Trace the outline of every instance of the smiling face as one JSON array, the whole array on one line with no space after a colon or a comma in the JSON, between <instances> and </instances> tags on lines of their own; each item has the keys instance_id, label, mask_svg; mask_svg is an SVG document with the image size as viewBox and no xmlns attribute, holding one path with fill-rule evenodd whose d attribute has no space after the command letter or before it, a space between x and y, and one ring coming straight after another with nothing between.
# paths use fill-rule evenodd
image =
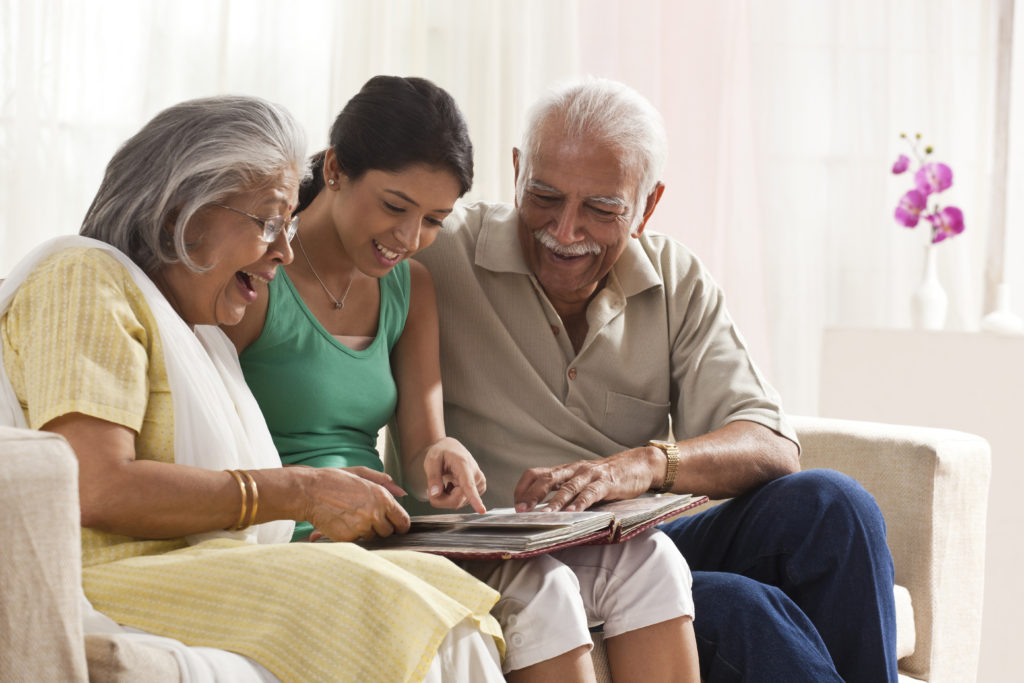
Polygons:
<instances>
[{"instance_id":1,"label":"smiling face","mask_svg":"<svg viewBox=\"0 0 1024 683\"><path fill-rule=\"evenodd\" d=\"M180 263L166 265L157 272L154 278L179 314L188 324L235 325L241 320L247 306L255 301L258 295L253 283L274 279L278 265L290 263L293 255L283 230L271 244L260 239L264 228L256 220L213 204L202 207L186 225L186 243L190 244L189 253L196 263L209 269L196 273ZM278 216L290 217L297 203L298 173L294 170L282 174L259 188L227 197L218 203L263 218Z\"/></svg>"},{"instance_id":2,"label":"smiling face","mask_svg":"<svg viewBox=\"0 0 1024 683\"><path fill-rule=\"evenodd\" d=\"M516 180L524 172L522 197L517 198L519 240L526 261L560 314L579 313L601 285L602 281L625 249L631 234L639 236L661 192L655 191L644 205L638 205L639 172L616 147L585 138L569 139L557 133L557 128L550 123L541 128L529 167L520 168L518 149L514 157Z\"/></svg>"},{"instance_id":3,"label":"smiling face","mask_svg":"<svg viewBox=\"0 0 1024 683\"><path fill-rule=\"evenodd\" d=\"M460 185L454 175L446 170L420 165L410 166L398 172L370 170L354 181L337 171L331 157L326 160L327 175L337 183L331 188L337 188L331 210L334 226L346 254L362 273L378 278L384 276L396 265L432 243L436 237L445 217L450 214L460 194Z\"/></svg>"}]
</instances>

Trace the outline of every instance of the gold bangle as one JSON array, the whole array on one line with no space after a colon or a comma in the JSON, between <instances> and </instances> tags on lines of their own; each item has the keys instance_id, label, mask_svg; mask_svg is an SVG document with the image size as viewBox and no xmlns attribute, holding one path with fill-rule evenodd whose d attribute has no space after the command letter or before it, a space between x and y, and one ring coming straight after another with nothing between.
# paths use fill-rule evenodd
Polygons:
<instances>
[{"instance_id":1,"label":"gold bangle","mask_svg":"<svg viewBox=\"0 0 1024 683\"><path fill-rule=\"evenodd\" d=\"M248 505L248 493L242 477L238 470L224 470L230 473L239 485L241 493L241 505L240 514L237 523L232 526L226 527L225 530L232 531L240 530L245 527L242 526L246 516Z\"/></svg>"},{"instance_id":2,"label":"gold bangle","mask_svg":"<svg viewBox=\"0 0 1024 683\"><path fill-rule=\"evenodd\" d=\"M252 502L248 521L243 529L251 526L255 523L258 506L258 489L254 477L247 471L241 469L241 473L245 476L249 484L252 497Z\"/></svg>"}]
</instances>

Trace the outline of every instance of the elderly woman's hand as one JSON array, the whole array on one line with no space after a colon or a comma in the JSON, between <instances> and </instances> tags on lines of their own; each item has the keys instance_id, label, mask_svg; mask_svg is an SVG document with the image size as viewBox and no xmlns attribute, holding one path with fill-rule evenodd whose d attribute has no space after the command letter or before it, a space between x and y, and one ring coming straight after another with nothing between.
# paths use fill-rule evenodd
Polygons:
<instances>
[{"instance_id":1,"label":"elderly woman's hand","mask_svg":"<svg viewBox=\"0 0 1024 683\"><path fill-rule=\"evenodd\" d=\"M364 467L342 468L303 468L309 470L305 486L306 510L304 517L323 535L337 542L370 539L408 531L410 523L408 513L395 501L395 496L404 496L405 492L393 482L387 474Z\"/></svg>"},{"instance_id":2,"label":"elderly woman's hand","mask_svg":"<svg viewBox=\"0 0 1024 683\"><path fill-rule=\"evenodd\" d=\"M473 457L459 441L446 436L428 447L423 458L423 464L430 504L435 508L456 509L468 504L478 513L483 513L486 509L480 496L486 489L486 479Z\"/></svg>"}]
</instances>

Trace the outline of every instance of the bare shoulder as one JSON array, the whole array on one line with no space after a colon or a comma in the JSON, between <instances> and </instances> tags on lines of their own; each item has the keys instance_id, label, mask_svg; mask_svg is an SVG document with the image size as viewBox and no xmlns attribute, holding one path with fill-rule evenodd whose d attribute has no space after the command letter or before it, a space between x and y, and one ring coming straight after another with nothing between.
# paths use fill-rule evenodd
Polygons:
<instances>
[{"instance_id":1,"label":"bare shoulder","mask_svg":"<svg viewBox=\"0 0 1024 683\"><path fill-rule=\"evenodd\" d=\"M411 283L414 288L423 284L432 285L432 278L426 266L418 261L411 259L409 261Z\"/></svg>"}]
</instances>

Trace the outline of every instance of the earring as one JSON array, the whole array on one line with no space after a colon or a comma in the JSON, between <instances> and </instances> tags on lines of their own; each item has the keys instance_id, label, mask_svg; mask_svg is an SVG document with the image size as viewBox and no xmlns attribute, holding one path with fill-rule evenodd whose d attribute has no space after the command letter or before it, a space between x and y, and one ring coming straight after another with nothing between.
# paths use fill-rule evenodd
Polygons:
<instances>
[{"instance_id":1,"label":"earring","mask_svg":"<svg viewBox=\"0 0 1024 683\"><path fill-rule=\"evenodd\" d=\"M328 184L332 186L334 186L336 182L335 179L332 178L328 180Z\"/></svg>"}]
</instances>

